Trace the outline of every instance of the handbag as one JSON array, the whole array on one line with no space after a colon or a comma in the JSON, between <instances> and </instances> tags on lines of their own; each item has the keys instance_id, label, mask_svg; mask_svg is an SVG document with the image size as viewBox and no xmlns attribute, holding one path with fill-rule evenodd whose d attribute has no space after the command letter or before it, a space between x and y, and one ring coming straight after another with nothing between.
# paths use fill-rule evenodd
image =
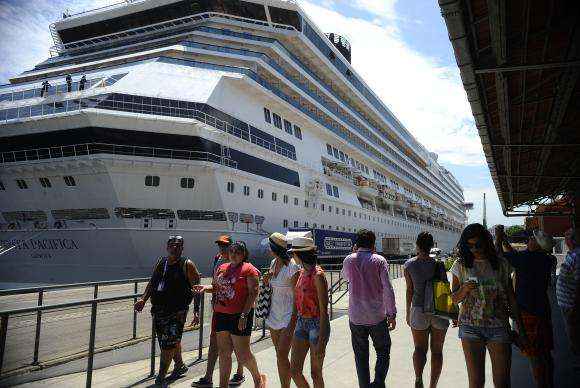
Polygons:
<instances>
[{"instance_id":1,"label":"handbag","mask_svg":"<svg viewBox=\"0 0 580 388\"><path fill-rule=\"evenodd\" d=\"M450 285L448 280L442 263L438 262L435 265L434 275L433 275L432 279L426 281L425 290L425 295L423 313L433 315L440 318L456 320L458 317L458 306L452 302Z\"/></svg>"},{"instance_id":2,"label":"handbag","mask_svg":"<svg viewBox=\"0 0 580 388\"><path fill-rule=\"evenodd\" d=\"M259 286L259 292L256 304L255 314L256 318L262 319L266 319L270 313L271 305L272 289L269 283L267 285L262 281Z\"/></svg>"}]
</instances>

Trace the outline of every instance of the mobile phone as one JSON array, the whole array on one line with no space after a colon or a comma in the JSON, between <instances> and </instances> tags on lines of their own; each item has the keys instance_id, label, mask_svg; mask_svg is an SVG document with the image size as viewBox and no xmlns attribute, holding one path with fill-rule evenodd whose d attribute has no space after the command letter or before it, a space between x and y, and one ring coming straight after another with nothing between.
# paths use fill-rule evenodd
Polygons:
<instances>
[{"instance_id":1,"label":"mobile phone","mask_svg":"<svg viewBox=\"0 0 580 388\"><path fill-rule=\"evenodd\" d=\"M470 281L475 282L477 285L478 281L477 277L472 277L474 276L470 277L469 276L468 281Z\"/></svg>"}]
</instances>

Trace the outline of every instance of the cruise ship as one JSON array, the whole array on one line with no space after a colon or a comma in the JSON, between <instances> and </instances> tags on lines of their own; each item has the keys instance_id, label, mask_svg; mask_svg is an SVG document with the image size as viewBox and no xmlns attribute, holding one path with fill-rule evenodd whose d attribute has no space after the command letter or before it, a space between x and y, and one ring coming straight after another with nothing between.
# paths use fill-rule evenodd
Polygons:
<instances>
[{"instance_id":1,"label":"cruise ship","mask_svg":"<svg viewBox=\"0 0 580 388\"><path fill-rule=\"evenodd\" d=\"M263 240L269 233L303 227L349 233L365 227L377 234L377 251L382 252L384 242L394 238L412 248L415 236L424 229L432 232L441 251L452 250L467 219L462 188L452 174L437 162L437 156L420 144L383 103L351 65L351 48L348 40L333 31L321 31L296 2L276 0L134 0L76 14L66 13L49 27L54 43L48 59L0 86L0 283L58 283L131 278L149 275L156 258L163 254L168 235L183 235L186 255L207 275L215 250L214 240L222 233L246 242L257 263L264 263Z\"/></svg>"}]
</instances>

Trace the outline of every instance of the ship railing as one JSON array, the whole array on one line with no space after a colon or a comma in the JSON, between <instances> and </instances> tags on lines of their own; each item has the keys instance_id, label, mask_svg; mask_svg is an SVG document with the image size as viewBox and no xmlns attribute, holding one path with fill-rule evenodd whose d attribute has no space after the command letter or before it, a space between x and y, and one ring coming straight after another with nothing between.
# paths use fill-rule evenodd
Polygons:
<instances>
[{"instance_id":1,"label":"ship railing","mask_svg":"<svg viewBox=\"0 0 580 388\"><path fill-rule=\"evenodd\" d=\"M155 114L151 108L155 107L161 110L167 110L167 116L194 119L222 131L267 149L292 160L297 160L295 152L256 135L251 134L249 130L240 128L200 110L183 108L174 108L159 104L146 104L114 99L106 99L107 95L98 95L91 97L71 100L57 101L42 104L25 106L0 110L0 123L14 122L32 118L77 111L85 109L101 109L143 114Z\"/></svg>"},{"instance_id":2,"label":"ship railing","mask_svg":"<svg viewBox=\"0 0 580 388\"><path fill-rule=\"evenodd\" d=\"M227 157L208 152L140 146L111 144L103 143L85 143L77 144L24 150L0 152L0 159L1 163L9 163L59 158L91 155L98 154L107 154L150 157L154 157L166 159L189 160L203 161L220 164L229 167L237 169L237 162Z\"/></svg>"},{"instance_id":3,"label":"ship railing","mask_svg":"<svg viewBox=\"0 0 580 388\"><path fill-rule=\"evenodd\" d=\"M211 18L221 19L225 19L267 27L285 31L297 31L295 27L289 25L265 21L227 14L215 12L206 12L162 22L156 23L141 27L134 28L100 36L67 43L54 45L52 49L60 53L71 52L89 47L93 48L121 41L127 38L133 38L157 33L170 31L179 28L188 27Z\"/></svg>"}]
</instances>

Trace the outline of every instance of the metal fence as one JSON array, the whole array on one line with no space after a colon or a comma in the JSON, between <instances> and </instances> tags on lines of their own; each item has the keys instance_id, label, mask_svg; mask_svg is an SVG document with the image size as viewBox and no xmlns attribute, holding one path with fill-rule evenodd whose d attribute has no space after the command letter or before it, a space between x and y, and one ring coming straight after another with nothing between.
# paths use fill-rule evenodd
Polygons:
<instances>
[{"instance_id":1,"label":"metal fence","mask_svg":"<svg viewBox=\"0 0 580 388\"><path fill-rule=\"evenodd\" d=\"M102 334L107 325L98 325L99 317L103 322L112 319L103 312L109 305L122 303L116 310L132 315L132 322L122 321L121 325L131 325L131 329L124 341L125 346L150 339L150 376L154 376L156 351L155 335L149 314L142 314L143 318L139 323L138 315L131 307L142 294L148 278L130 279L60 285L8 290L0 290L0 307L10 306L10 302L18 308L1 308L0 313L0 378L3 379L26 366L37 366L51 357L58 357L62 359L73 356L77 359L86 357L86 386L90 387L92 383L92 373L95 354L110 349L111 339L105 337L105 343L97 345L97 334ZM48 323L46 317L56 313L65 314L72 309L88 309L87 314L79 314L78 321L85 321L86 329L81 327L77 335L89 337L82 339L77 337L75 341L81 341L85 348L79 353L78 344L64 350L65 354L47 353L47 359L41 360L40 350L43 343L54 351L55 345L50 338L43 337L43 329ZM334 319L338 310L345 311L347 304L336 306L348 292L348 283L341 275L342 264L327 264L323 266L329 282L329 310L330 319ZM13 347L33 347L32 355L26 360L30 354L27 349L22 350L28 356L12 361L8 368L5 364L9 324L13 330L17 330L19 322L26 319L34 323L35 337L29 336L25 325L23 335L12 335ZM211 309L207 309L208 301L203 297L200 306L200 323L197 329L197 361L202 360L202 350L204 346L204 327L209 324L211 317ZM46 304L47 297L63 291L83 292L92 296L81 300L70 301L72 295L64 295L65 302ZM391 278L402 277L402 261L392 261L388 264ZM266 337L266 329L263 320L255 324L254 329L261 329L261 338ZM120 295L102 295L107 286L120 286L113 290L106 290L106 294L123 291ZM60 333L65 342L69 342L73 333ZM67 330L67 326L56 322L56 329ZM34 338L33 344L22 341L23 337ZM114 327L118 329L117 322L112 322ZM130 288L130 293L125 292Z\"/></svg>"}]
</instances>

